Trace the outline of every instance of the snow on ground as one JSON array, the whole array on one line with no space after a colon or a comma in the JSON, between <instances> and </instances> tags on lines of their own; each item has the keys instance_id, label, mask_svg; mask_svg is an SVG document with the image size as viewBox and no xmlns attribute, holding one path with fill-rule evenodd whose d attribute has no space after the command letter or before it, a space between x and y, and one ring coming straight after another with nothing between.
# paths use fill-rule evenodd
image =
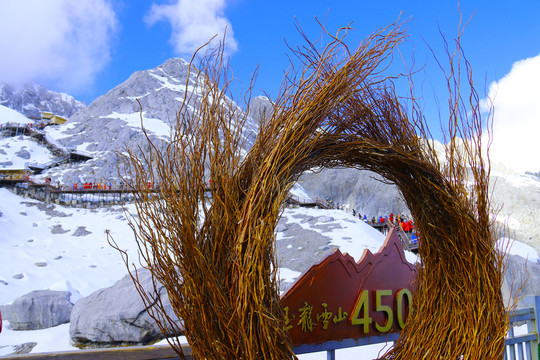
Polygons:
<instances>
[{"instance_id":1,"label":"snow on ground","mask_svg":"<svg viewBox=\"0 0 540 360\"><path fill-rule=\"evenodd\" d=\"M2 333L0 333L0 356L8 355L12 353L12 349L11 345L17 345L29 342L34 342L38 344L33 348L31 353L55 352L62 351L73 351L79 349L72 345L69 336L69 328L70 324L64 324L54 327L46 329L30 331L15 331L10 329L5 325L9 323L4 320Z\"/></svg>"},{"instance_id":2,"label":"snow on ground","mask_svg":"<svg viewBox=\"0 0 540 360\"><path fill-rule=\"evenodd\" d=\"M346 212L338 209L324 210L313 208L296 208L294 209L289 209L283 214L289 219L288 223L296 223L306 230L310 230L318 232L322 235L331 236L331 244L337 246L344 253L348 253L358 261L362 256L364 249L369 249L374 253L378 251L384 242L385 236L377 230L357 218ZM319 217L319 223L326 223L335 222L340 224L342 228L336 228L329 231L323 228L315 227L301 218L294 216L300 214L306 216L315 218Z\"/></svg>"},{"instance_id":3,"label":"snow on ground","mask_svg":"<svg viewBox=\"0 0 540 360\"><path fill-rule=\"evenodd\" d=\"M145 115L144 111L142 115L143 118L141 127L141 114L138 112L127 114L113 112L108 115L102 116L102 118L116 118L126 122L128 126L139 129L143 126L147 131L165 139L169 139L171 132L171 126L165 122L159 119L150 118Z\"/></svg>"},{"instance_id":4,"label":"snow on ground","mask_svg":"<svg viewBox=\"0 0 540 360\"><path fill-rule=\"evenodd\" d=\"M28 163L46 164L54 160L55 158L53 154L45 147L30 139L28 136L21 135L9 138L0 137L0 169L24 169Z\"/></svg>"},{"instance_id":5,"label":"snow on ground","mask_svg":"<svg viewBox=\"0 0 540 360\"><path fill-rule=\"evenodd\" d=\"M55 205L46 205L38 201L23 198L12 193L6 189L0 189L0 226L1 230L0 241L3 247L0 271L0 304L8 304L18 297L31 291L40 289L69 290L77 295L73 300L80 296L87 296L98 289L110 286L126 274L126 269L119 253L108 244L105 232L109 228L122 249L128 250L132 260L136 261L135 245L131 231L120 207L93 209L74 208ZM348 252L358 260L366 246L375 253L382 245L384 238L381 234L346 212L335 210L299 209L286 209L284 214L293 222L302 223L292 216L299 214L322 219L328 218L344 224L342 229L335 229L335 245L343 247L344 252ZM48 329L33 331L13 331L8 328L8 322L4 321L4 331L0 335L0 356L13 352L11 346L33 341L38 343L31 353L53 351L74 350L69 339L69 324ZM291 280L300 276L301 272L280 268L281 276ZM300 357L304 359L317 359L316 355L311 354ZM352 239L359 239L354 245ZM325 233L322 229L315 230Z\"/></svg>"},{"instance_id":6,"label":"snow on ground","mask_svg":"<svg viewBox=\"0 0 540 360\"><path fill-rule=\"evenodd\" d=\"M18 196L5 189L0 189L0 242L2 246L2 265L0 269L0 304L8 304L16 298L33 290L43 289L68 290L75 294L72 300L76 301L78 296L86 296L99 289L110 286L126 274L126 269L119 253L108 244L105 230L110 229L121 248L128 251L132 260L137 261L135 245L132 233L120 207L88 209L48 205ZM327 210L303 208L285 209L283 215L289 226L295 224L329 238L330 244L348 253L358 261L365 249L378 252L384 241L383 235L351 214L340 210ZM12 353L12 346L28 342L38 342L32 353L68 350L76 350L69 340L69 324L36 331L11 331L6 320L3 331L0 335L0 356ZM373 359L379 356L384 344L375 345L339 350L335 353L339 359ZM512 251L522 256L537 259L538 255L535 250L515 241ZM281 278L291 281L299 277L301 272L282 267L280 271ZM303 360L326 359L326 352L298 356ZM277 241L289 240L278 232ZM409 261L416 261L414 255L408 254ZM291 248L290 252L299 252L298 248Z\"/></svg>"},{"instance_id":7,"label":"snow on ground","mask_svg":"<svg viewBox=\"0 0 540 360\"><path fill-rule=\"evenodd\" d=\"M38 201L22 198L1 187L0 192L0 221L2 252L2 265L0 269L0 304L10 303L16 298L33 290L42 289L67 290L69 286L86 296L101 288L110 286L127 273L119 253L108 244L105 232L108 228L121 247L128 250L134 249L132 233L124 218L121 207L95 210L57 206L51 208Z\"/></svg>"},{"instance_id":8,"label":"snow on ground","mask_svg":"<svg viewBox=\"0 0 540 360\"><path fill-rule=\"evenodd\" d=\"M27 117L20 113L5 106L1 105L0 106L0 124L11 123L15 123L24 124L33 123L33 121L27 118Z\"/></svg>"}]
</instances>

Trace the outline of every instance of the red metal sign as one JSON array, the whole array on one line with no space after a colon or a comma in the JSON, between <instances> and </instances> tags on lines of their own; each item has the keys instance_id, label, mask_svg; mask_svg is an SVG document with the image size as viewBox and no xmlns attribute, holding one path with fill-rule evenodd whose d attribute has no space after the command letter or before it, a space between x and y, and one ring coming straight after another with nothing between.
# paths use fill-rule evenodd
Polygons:
<instances>
[{"instance_id":1,"label":"red metal sign","mask_svg":"<svg viewBox=\"0 0 540 360\"><path fill-rule=\"evenodd\" d=\"M305 344L321 343L334 340L354 339L375 335L382 335L398 332L403 328L412 302L411 287L417 271L416 266L407 261L395 229L391 229L381 250L374 255L367 249L358 263L348 254L343 254L338 250L304 273L281 298L285 313L286 328L289 332L295 346Z\"/></svg>"}]
</instances>

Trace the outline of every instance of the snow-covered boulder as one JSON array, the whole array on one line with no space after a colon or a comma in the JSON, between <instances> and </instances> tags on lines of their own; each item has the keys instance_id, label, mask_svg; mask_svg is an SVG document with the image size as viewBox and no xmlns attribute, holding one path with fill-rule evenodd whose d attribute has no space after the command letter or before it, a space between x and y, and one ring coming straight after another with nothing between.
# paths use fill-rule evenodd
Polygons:
<instances>
[{"instance_id":1,"label":"snow-covered boulder","mask_svg":"<svg viewBox=\"0 0 540 360\"><path fill-rule=\"evenodd\" d=\"M66 291L35 290L14 300L12 304L3 306L1 308L3 319L9 321L10 327L14 330L34 330L52 327L69 322L73 305L70 301L71 293Z\"/></svg>"},{"instance_id":2,"label":"snow-covered boulder","mask_svg":"<svg viewBox=\"0 0 540 360\"><path fill-rule=\"evenodd\" d=\"M77 344L84 346L93 344L104 345L133 344L148 344L164 338L155 321L150 316L130 277L127 275L109 288L101 289L84 298L80 299L75 305L71 316L70 333L71 339ZM150 271L139 269L138 274L139 280L147 292L154 293ZM175 317L173 310L164 287L160 287L160 295L169 315Z\"/></svg>"}]
</instances>

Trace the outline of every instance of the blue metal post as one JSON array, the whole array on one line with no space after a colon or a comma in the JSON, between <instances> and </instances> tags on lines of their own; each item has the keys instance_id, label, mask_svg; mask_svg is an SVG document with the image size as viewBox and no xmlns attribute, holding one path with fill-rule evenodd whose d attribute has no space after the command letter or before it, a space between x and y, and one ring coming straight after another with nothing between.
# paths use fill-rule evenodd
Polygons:
<instances>
[{"instance_id":1,"label":"blue metal post","mask_svg":"<svg viewBox=\"0 0 540 360\"><path fill-rule=\"evenodd\" d=\"M531 341L531 354L533 360L539 360L539 347L540 325L539 317L540 315L540 296L534 296L534 305L533 303L535 318L534 320L529 320L527 328L529 333L536 333L537 337L535 341Z\"/></svg>"},{"instance_id":2,"label":"blue metal post","mask_svg":"<svg viewBox=\"0 0 540 360\"><path fill-rule=\"evenodd\" d=\"M327 360L334 360L336 359L335 354L335 350L328 350L327 353Z\"/></svg>"}]
</instances>

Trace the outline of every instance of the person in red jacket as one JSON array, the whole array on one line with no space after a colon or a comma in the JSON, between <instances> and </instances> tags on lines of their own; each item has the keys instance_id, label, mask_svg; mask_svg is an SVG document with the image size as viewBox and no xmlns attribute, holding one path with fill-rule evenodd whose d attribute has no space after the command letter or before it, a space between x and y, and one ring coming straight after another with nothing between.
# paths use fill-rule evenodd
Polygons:
<instances>
[{"instance_id":1,"label":"person in red jacket","mask_svg":"<svg viewBox=\"0 0 540 360\"><path fill-rule=\"evenodd\" d=\"M409 223L408 221L404 221L401 226L404 232L408 232L409 230Z\"/></svg>"}]
</instances>

